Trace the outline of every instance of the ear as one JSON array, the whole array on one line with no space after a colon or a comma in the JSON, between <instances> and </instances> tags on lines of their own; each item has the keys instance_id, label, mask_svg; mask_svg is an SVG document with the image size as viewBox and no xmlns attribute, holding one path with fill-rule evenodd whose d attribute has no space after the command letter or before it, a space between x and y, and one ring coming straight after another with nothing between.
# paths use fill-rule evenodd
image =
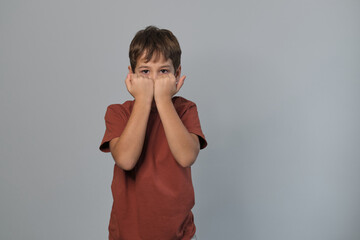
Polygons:
<instances>
[{"instance_id":1,"label":"ear","mask_svg":"<svg viewBox=\"0 0 360 240\"><path fill-rule=\"evenodd\" d=\"M181 66L180 64L178 68L175 72L175 77L177 81L178 81L181 75Z\"/></svg>"},{"instance_id":2,"label":"ear","mask_svg":"<svg viewBox=\"0 0 360 240\"><path fill-rule=\"evenodd\" d=\"M177 93L183 85L184 83L184 79L185 81L186 76L182 76L181 79L180 77L178 81L177 79L176 92Z\"/></svg>"}]
</instances>

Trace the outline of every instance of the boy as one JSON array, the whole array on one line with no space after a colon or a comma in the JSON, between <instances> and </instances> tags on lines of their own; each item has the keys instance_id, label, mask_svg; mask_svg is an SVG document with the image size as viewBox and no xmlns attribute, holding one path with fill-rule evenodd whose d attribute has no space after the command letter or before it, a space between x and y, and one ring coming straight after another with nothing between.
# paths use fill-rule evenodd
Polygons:
<instances>
[{"instance_id":1,"label":"boy","mask_svg":"<svg viewBox=\"0 0 360 240\"><path fill-rule=\"evenodd\" d=\"M191 175L191 166L195 161L200 150L206 147L207 143L201 129L196 106L193 102L181 97L173 97L181 88L186 77L181 75L181 67L180 63L181 49L175 36L168 30L150 26L137 33L130 44L129 55L130 61L129 72L125 81L127 89L134 99L120 104L112 104L108 106L105 115L106 130L99 149L104 152L110 152L115 162L112 186L113 203L109 225L109 240L164 240L181 239L186 240L195 239L196 228L191 210L194 205L194 192Z\"/></svg>"}]
</instances>

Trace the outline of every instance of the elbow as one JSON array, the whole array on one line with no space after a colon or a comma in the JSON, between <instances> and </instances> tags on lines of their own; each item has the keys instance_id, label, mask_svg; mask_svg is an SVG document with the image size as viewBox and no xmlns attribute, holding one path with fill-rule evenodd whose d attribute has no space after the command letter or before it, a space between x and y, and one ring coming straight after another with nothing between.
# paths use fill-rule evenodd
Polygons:
<instances>
[{"instance_id":1,"label":"elbow","mask_svg":"<svg viewBox=\"0 0 360 240\"><path fill-rule=\"evenodd\" d=\"M200 150L200 145L199 140L197 135L191 134L194 136L193 141L193 145L192 143L189 147L185 148L184 147L180 154L178 151L177 156L176 161L184 168L191 167L194 163L196 160Z\"/></svg>"},{"instance_id":2,"label":"elbow","mask_svg":"<svg viewBox=\"0 0 360 240\"><path fill-rule=\"evenodd\" d=\"M131 171L135 166L135 164L132 164L127 162L116 160L115 159L115 164L119 167L126 171Z\"/></svg>"},{"instance_id":3,"label":"elbow","mask_svg":"<svg viewBox=\"0 0 360 240\"><path fill-rule=\"evenodd\" d=\"M184 168L191 167L195 161L195 160L191 161L178 161L180 166Z\"/></svg>"},{"instance_id":4,"label":"elbow","mask_svg":"<svg viewBox=\"0 0 360 240\"><path fill-rule=\"evenodd\" d=\"M126 171L128 171L132 170L135 166L137 162L137 156L132 155L131 152L127 151L126 151L123 149L119 148L119 144L116 144L120 141L118 138L112 146L110 141L110 149L111 153L116 165Z\"/></svg>"},{"instance_id":5,"label":"elbow","mask_svg":"<svg viewBox=\"0 0 360 240\"><path fill-rule=\"evenodd\" d=\"M118 156L116 158L114 155L114 160L116 165L122 169L126 171L130 171L131 170L135 167L136 163L136 161L132 161L127 158L128 159L124 159Z\"/></svg>"},{"instance_id":6,"label":"elbow","mask_svg":"<svg viewBox=\"0 0 360 240\"><path fill-rule=\"evenodd\" d=\"M177 161L181 167L185 168L190 167L193 165L196 160L198 154L197 153L193 153L195 154L192 154L188 156L183 156L177 159Z\"/></svg>"}]
</instances>

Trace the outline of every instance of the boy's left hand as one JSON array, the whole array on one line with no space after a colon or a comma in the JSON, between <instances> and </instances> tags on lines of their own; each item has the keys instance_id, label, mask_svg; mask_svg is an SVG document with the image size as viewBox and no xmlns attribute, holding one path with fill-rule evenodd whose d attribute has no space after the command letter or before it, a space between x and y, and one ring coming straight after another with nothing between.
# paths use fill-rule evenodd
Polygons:
<instances>
[{"instance_id":1,"label":"boy's left hand","mask_svg":"<svg viewBox=\"0 0 360 240\"><path fill-rule=\"evenodd\" d=\"M177 78L172 73L161 75L155 79L154 80L154 95L155 101L170 99L178 92L184 83L186 76L179 77Z\"/></svg>"}]
</instances>

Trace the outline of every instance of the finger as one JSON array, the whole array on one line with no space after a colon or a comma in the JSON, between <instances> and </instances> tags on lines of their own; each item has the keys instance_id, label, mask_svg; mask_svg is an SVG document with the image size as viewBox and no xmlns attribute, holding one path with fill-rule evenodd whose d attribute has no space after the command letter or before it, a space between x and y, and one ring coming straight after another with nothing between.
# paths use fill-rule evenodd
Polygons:
<instances>
[{"instance_id":1,"label":"finger","mask_svg":"<svg viewBox=\"0 0 360 240\"><path fill-rule=\"evenodd\" d=\"M171 74L168 74L168 77L172 80L176 82L177 82L177 79L173 73L169 73Z\"/></svg>"},{"instance_id":2,"label":"finger","mask_svg":"<svg viewBox=\"0 0 360 240\"><path fill-rule=\"evenodd\" d=\"M168 74L164 77L167 79L167 80L171 82L171 83L176 85L177 81L177 80L174 74L172 73Z\"/></svg>"},{"instance_id":3,"label":"finger","mask_svg":"<svg viewBox=\"0 0 360 240\"><path fill-rule=\"evenodd\" d=\"M136 73L132 73L131 76L132 81L134 79L140 78L138 77L140 76Z\"/></svg>"},{"instance_id":4,"label":"finger","mask_svg":"<svg viewBox=\"0 0 360 240\"><path fill-rule=\"evenodd\" d=\"M133 85L138 83L139 76L138 73L131 73L130 76L131 84Z\"/></svg>"}]
</instances>

